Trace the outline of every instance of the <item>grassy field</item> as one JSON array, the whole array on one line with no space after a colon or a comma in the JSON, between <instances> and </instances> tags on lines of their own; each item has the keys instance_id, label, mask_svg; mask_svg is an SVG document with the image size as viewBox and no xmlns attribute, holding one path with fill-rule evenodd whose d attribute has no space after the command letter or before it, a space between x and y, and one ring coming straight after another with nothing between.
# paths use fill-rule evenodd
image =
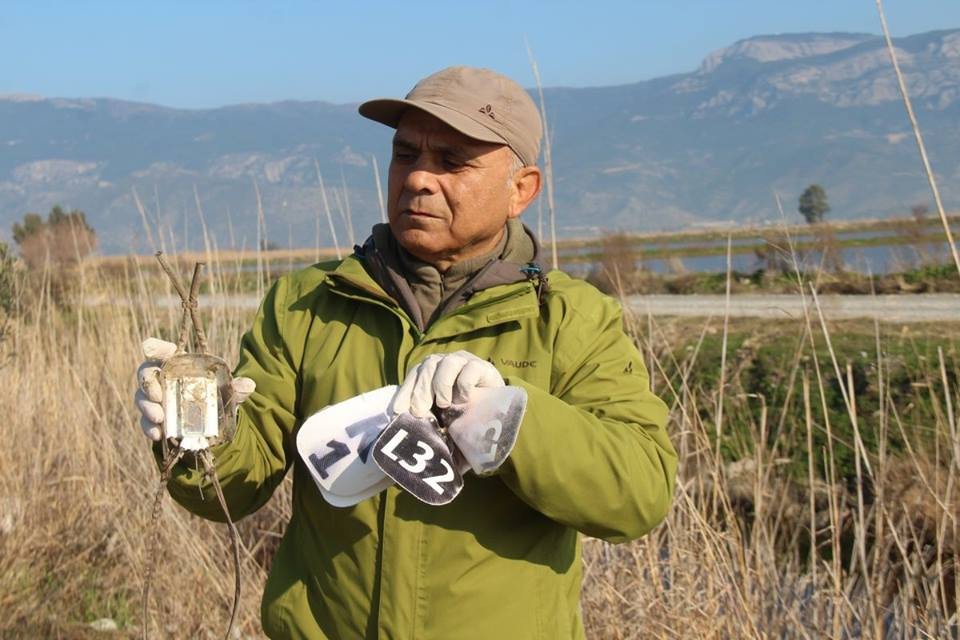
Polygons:
<instances>
[{"instance_id":1,"label":"grassy field","mask_svg":"<svg viewBox=\"0 0 960 640\"><path fill-rule=\"evenodd\" d=\"M830 321L810 306L808 318L791 322L714 319L709 323L631 316L626 323L649 364L655 389L671 406L670 432L682 459L674 507L665 523L639 542L616 546L593 540L585 541L583 611L590 638L854 638L937 638L958 636L960 448L956 415L960 372L960 323L929 326ZM123 262L112 268L85 265L69 274L33 273L20 277L0 341L0 426L0 560L0 638L98 638L89 623L108 617L121 627L115 637L136 637L143 623L139 610L148 541L156 539L165 550L157 567L151 612L154 637L217 637L225 627L232 593L232 569L226 530L191 516L167 500L157 527L151 524L150 507L158 476L131 402L142 337L174 335L178 313L152 305L153 296L171 293L137 262ZM242 522L244 592L239 626L243 637L259 637L259 598L275 545L290 514L290 486L286 483L258 514ZM205 314L211 349L233 362L250 312L227 309ZM208 287L232 292L251 285L227 266L209 273ZM108 295L117 304L87 309L77 302L94 292ZM269 278L258 272L258 287Z\"/></svg>"}]
</instances>

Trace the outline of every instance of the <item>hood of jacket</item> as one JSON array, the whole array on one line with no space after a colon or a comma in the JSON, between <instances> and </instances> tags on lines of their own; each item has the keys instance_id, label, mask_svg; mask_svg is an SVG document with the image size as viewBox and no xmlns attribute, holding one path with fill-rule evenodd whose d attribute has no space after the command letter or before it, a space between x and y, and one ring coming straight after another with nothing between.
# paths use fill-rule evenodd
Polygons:
<instances>
[{"instance_id":1,"label":"hood of jacket","mask_svg":"<svg viewBox=\"0 0 960 640\"><path fill-rule=\"evenodd\" d=\"M446 272L441 272L431 265L419 260L400 247L387 224L376 224L365 243L356 249L356 253L373 279L404 309L421 331L438 318L453 311L466 302L477 292L496 286L524 281L540 276L542 270L537 262L540 252L540 246L534 234L517 219L509 219L503 237L493 252L452 265Z\"/></svg>"}]
</instances>

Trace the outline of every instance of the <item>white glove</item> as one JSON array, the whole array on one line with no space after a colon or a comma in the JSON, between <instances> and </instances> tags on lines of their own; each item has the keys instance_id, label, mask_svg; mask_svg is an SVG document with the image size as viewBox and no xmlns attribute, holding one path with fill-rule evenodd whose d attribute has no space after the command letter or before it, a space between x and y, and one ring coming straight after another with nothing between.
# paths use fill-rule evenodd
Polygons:
<instances>
[{"instance_id":1,"label":"white glove","mask_svg":"<svg viewBox=\"0 0 960 640\"><path fill-rule=\"evenodd\" d=\"M505 383L501 375L492 364L467 351L458 351L453 353L430 355L408 373L392 401L392 411L396 414L408 412L414 416L423 418L429 415L434 404L443 409L453 404L463 404L469 402L471 392L478 387L504 387Z\"/></svg>"},{"instance_id":2,"label":"white glove","mask_svg":"<svg viewBox=\"0 0 960 640\"><path fill-rule=\"evenodd\" d=\"M134 397L134 402L141 414L140 424L145 436L154 441L160 441L163 436L164 413L162 404L163 390L159 378L160 369L164 362L176 353L176 344L155 338L148 338L141 344L146 360L139 365L137 372L138 389ZM232 378L233 400L237 406L253 393L256 385L252 379L244 377Z\"/></svg>"}]
</instances>

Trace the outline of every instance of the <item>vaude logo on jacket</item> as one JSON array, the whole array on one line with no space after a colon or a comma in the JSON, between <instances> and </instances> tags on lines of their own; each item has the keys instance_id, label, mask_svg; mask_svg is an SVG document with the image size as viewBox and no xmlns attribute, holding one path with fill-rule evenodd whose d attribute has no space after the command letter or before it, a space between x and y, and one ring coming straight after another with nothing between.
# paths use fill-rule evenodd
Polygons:
<instances>
[{"instance_id":1,"label":"vaude logo on jacket","mask_svg":"<svg viewBox=\"0 0 960 640\"><path fill-rule=\"evenodd\" d=\"M518 369L529 369L537 367L538 361L535 360L509 359L500 357L495 360L491 356L486 359L491 364Z\"/></svg>"}]
</instances>

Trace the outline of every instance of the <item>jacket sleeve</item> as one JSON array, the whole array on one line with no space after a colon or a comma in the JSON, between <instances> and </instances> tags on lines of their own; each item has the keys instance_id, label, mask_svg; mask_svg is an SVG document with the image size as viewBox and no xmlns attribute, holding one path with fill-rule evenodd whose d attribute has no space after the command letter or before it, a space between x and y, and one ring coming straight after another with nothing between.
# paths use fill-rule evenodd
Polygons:
<instances>
[{"instance_id":1,"label":"jacket sleeve","mask_svg":"<svg viewBox=\"0 0 960 640\"><path fill-rule=\"evenodd\" d=\"M287 306L285 280L281 279L270 290L264 299L251 328L242 339L238 366L234 375L249 377L256 382L256 390L240 406L237 417L237 430L232 441L211 448L217 472L232 518L236 520L254 512L266 503L283 478L295 454L291 436L296 422L295 409L299 386L298 367L281 334ZM170 494L176 502L197 515L213 520L224 521L224 515L211 483L204 480L202 471L193 460L185 459L175 466L168 487Z\"/></svg>"},{"instance_id":2,"label":"jacket sleeve","mask_svg":"<svg viewBox=\"0 0 960 640\"><path fill-rule=\"evenodd\" d=\"M506 383L521 386L528 392L528 404L514 450L501 469L501 478L519 497L544 515L592 536L618 543L641 537L665 518L672 500L678 458L666 434L667 408L650 390L648 375L639 352L623 330L620 307L613 299L597 294L595 304L566 308L555 343L552 381L550 393L517 378L509 378Z\"/></svg>"}]
</instances>

